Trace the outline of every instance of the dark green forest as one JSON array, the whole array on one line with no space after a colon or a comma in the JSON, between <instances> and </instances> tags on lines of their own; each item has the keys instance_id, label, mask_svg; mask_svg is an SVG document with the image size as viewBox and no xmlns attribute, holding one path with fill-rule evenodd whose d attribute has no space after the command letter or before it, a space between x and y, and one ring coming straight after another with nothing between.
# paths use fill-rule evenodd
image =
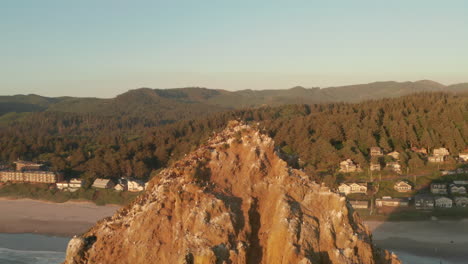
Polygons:
<instances>
[{"instance_id":1,"label":"dark green forest","mask_svg":"<svg viewBox=\"0 0 468 264\"><path fill-rule=\"evenodd\" d=\"M357 103L331 103L292 105L273 107L269 106L210 114L206 117L161 125L159 116L146 115L142 109L142 114L119 112L113 115L86 113L45 111L32 113L8 121L7 125L0 127L0 160L8 163L18 159L46 162L53 170L64 171L66 176L80 176L86 179L99 177L110 178L129 176L145 179L206 141L212 132L222 130L229 120L238 119L258 124L262 130L273 137L279 149L290 155L300 157L300 166L312 172L335 173L340 161L349 157L364 166L369 163L369 147L380 146L387 152L394 150L402 152L401 160L403 167L412 167L425 166L426 160L421 155L406 150L413 146L426 148L445 147L453 154L457 154L468 146L468 94L422 93L398 98L374 100Z\"/></svg>"}]
</instances>

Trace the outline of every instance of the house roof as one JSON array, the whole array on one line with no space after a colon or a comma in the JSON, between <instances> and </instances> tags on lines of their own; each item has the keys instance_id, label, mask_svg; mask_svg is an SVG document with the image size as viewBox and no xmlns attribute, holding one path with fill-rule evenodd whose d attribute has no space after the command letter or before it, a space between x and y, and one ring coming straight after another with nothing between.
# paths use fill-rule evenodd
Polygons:
<instances>
[{"instance_id":1,"label":"house roof","mask_svg":"<svg viewBox=\"0 0 468 264\"><path fill-rule=\"evenodd\" d=\"M99 178L95 180L93 184L105 184L110 183L108 182L112 180L108 179L105 179Z\"/></svg>"}]
</instances>

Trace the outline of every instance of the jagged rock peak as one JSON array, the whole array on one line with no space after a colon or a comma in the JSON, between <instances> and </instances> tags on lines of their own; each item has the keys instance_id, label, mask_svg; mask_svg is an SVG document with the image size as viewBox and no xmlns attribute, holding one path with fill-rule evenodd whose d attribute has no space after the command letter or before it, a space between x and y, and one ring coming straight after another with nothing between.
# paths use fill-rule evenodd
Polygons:
<instances>
[{"instance_id":1,"label":"jagged rock peak","mask_svg":"<svg viewBox=\"0 0 468 264\"><path fill-rule=\"evenodd\" d=\"M233 120L223 132L214 135L207 143L163 171L151 180L149 188L130 205L121 209L113 216L99 222L86 233L71 240L67 252L65 264L98 263L176 263L193 264L294 263L308 264L317 263L358 263L367 264L400 263L396 256L373 246L370 233L343 197L312 181L301 171L290 168L275 152L273 140L253 127Z\"/></svg>"}]
</instances>

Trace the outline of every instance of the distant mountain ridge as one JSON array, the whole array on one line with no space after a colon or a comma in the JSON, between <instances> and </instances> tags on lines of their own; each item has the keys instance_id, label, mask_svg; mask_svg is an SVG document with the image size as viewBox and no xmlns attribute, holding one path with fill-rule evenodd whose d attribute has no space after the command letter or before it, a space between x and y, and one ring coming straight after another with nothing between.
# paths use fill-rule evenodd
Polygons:
<instances>
[{"instance_id":1,"label":"distant mountain ridge","mask_svg":"<svg viewBox=\"0 0 468 264\"><path fill-rule=\"evenodd\" d=\"M130 90L111 99L64 97L45 97L33 94L29 95L0 96L0 116L12 112L20 113L25 112L36 112L49 111L56 112L89 113L113 116L117 114L138 115L144 114L157 115L168 121L186 118L192 118L219 111L262 106L266 105L275 106L286 104L308 104L330 102L358 102L366 100L398 97L419 92L444 92L461 93L468 92L468 83L464 83L447 86L433 81L424 80L413 82L396 82L392 81L324 88L313 88L295 87L290 89L274 90L247 90L231 91L194 87L163 89L142 88Z\"/></svg>"}]
</instances>

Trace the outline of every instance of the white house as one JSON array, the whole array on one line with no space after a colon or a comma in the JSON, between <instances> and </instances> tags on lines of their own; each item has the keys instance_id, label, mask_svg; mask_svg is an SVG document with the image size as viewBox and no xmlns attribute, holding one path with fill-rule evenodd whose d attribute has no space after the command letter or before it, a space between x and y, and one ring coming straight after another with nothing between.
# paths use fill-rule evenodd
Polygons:
<instances>
[{"instance_id":1,"label":"white house","mask_svg":"<svg viewBox=\"0 0 468 264\"><path fill-rule=\"evenodd\" d=\"M435 202L435 207L444 208L451 208L453 204L453 203L452 199L442 196L438 196L434 198Z\"/></svg>"},{"instance_id":2,"label":"white house","mask_svg":"<svg viewBox=\"0 0 468 264\"><path fill-rule=\"evenodd\" d=\"M350 159L347 159L347 160L340 162L340 172L348 173L353 172L358 172L362 171L362 169Z\"/></svg>"},{"instance_id":3,"label":"white house","mask_svg":"<svg viewBox=\"0 0 468 264\"><path fill-rule=\"evenodd\" d=\"M408 183L405 181L399 181L394 185L394 189L399 192L408 192L412 190L412 186Z\"/></svg>"},{"instance_id":4,"label":"white house","mask_svg":"<svg viewBox=\"0 0 468 264\"><path fill-rule=\"evenodd\" d=\"M62 182L57 182L56 185L57 189L62 190L68 189L69 187L69 186L68 182L64 181L60 181Z\"/></svg>"},{"instance_id":5,"label":"white house","mask_svg":"<svg viewBox=\"0 0 468 264\"><path fill-rule=\"evenodd\" d=\"M443 183L432 183L430 186L431 193L436 194L447 194L447 185Z\"/></svg>"},{"instance_id":6,"label":"white house","mask_svg":"<svg viewBox=\"0 0 468 264\"><path fill-rule=\"evenodd\" d=\"M465 187L460 185L450 184L449 188L452 195L453 194L466 194L467 192Z\"/></svg>"},{"instance_id":7,"label":"white house","mask_svg":"<svg viewBox=\"0 0 468 264\"><path fill-rule=\"evenodd\" d=\"M69 183L69 187L72 189L78 189L82 187L83 187L83 180L78 178L72 178Z\"/></svg>"}]
</instances>

